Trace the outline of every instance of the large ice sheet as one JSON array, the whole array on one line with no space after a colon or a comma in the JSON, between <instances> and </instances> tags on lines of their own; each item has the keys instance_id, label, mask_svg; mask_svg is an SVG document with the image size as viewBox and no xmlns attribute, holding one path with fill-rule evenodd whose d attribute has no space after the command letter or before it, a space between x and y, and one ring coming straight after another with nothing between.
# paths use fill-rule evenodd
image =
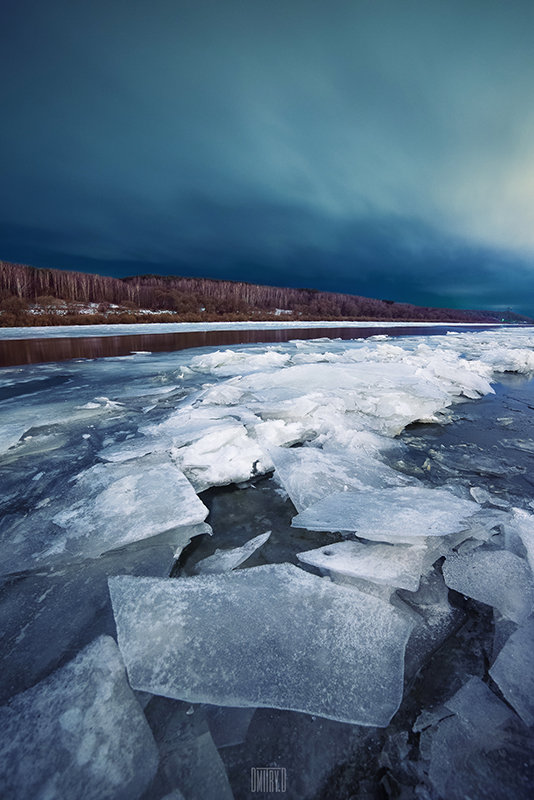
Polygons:
<instances>
[{"instance_id":1,"label":"large ice sheet","mask_svg":"<svg viewBox=\"0 0 534 800\"><path fill-rule=\"evenodd\" d=\"M361 490L368 487L381 488L410 484L410 480L377 458L363 452L354 451L347 454L327 451L314 447L300 447L296 448L273 448L268 451L275 467L276 474L299 513L328 495L345 491Z\"/></svg>"},{"instance_id":2,"label":"large ice sheet","mask_svg":"<svg viewBox=\"0 0 534 800\"><path fill-rule=\"evenodd\" d=\"M530 618L512 634L500 652L490 671L490 675L499 687L504 696L522 718L526 724L530 726L534 725L534 618Z\"/></svg>"},{"instance_id":3,"label":"large ice sheet","mask_svg":"<svg viewBox=\"0 0 534 800\"><path fill-rule=\"evenodd\" d=\"M422 486L407 486L357 492L343 492L330 495L299 514L292 521L293 526L312 530L348 533L356 533L360 538L393 543L413 543L419 537L441 536L462 530L465 526L464 521L479 510L478 504L457 497L447 490L429 488Z\"/></svg>"},{"instance_id":4,"label":"large ice sheet","mask_svg":"<svg viewBox=\"0 0 534 800\"><path fill-rule=\"evenodd\" d=\"M54 563L94 557L134 541L150 537L174 528L187 528L204 520L209 512L181 471L168 456L163 454L146 456L134 462L97 464L75 476L65 488L64 494L5 529L3 545L4 556L1 568L2 573L19 571Z\"/></svg>"},{"instance_id":5,"label":"large ice sheet","mask_svg":"<svg viewBox=\"0 0 534 800\"><path fill-rule=\"evenodd\" d=\"M121 649L133 688L191 701L227 706L261 706L292 709L362 725L386 726L397 709L402 695L404 650L413 622L379 599L334 584L288 564L257 567L218 575L176 580L133 579L119 576L108 581Z\"/></svg>"},{"instance_id":6,"label":"large ice sheet","mask_svg":"<svg viewBox=\"0 0 534 800\"><path fill-rule=\"evenodd\" d=\"M402 588L416 592L419 586L426 549L425 545L405 545L373 544L354 541L343 541L318 549L297 553L297 558L304 563L309 564L326 571L370 581L382 585Z\"/></svg>"},{"instance_id":7,"label":"large ice sheet","mask_svg":"<svg viewBox=\"0 0 534 800\"><path fill-rule=\"evenodd\" d=\"M479 548L461 555L453 554L447 557L443 565L443 576L448 587L462 594L498 609L502 615L519 624L530 615L534 607L534 584L531 570L525 560L505 550L487 550Z\"/></svg>"},{"instance_id":8,"label":"large ice sheet","mask_svg":"<svg viewBox=\"0 0 534 800\"><path fill-rule=\"evenodd\" d=\"M38 797L71 800L76 797L97 800L112 798L116 800L133 800L141 796L156 772L158 761L157 749L144 715L128 684L117 646L110 637L104 636L96 640L68 664L34 687L12 698L8 704L0 708L0 782L3 796L23 800L33 800Z\"/></svg>"}]
</instances>

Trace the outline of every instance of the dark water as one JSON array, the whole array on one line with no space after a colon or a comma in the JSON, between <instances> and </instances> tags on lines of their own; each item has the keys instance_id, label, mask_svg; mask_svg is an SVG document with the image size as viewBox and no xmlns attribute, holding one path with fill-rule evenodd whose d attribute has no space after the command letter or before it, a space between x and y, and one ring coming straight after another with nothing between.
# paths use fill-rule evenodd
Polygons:
<instances>
[{"instance_id":1,"label":"dark water","mask_svg":"<svg viewBox=\"0 0 534 800\"><path fill-rule=\"evenodd\" d=\"M405 326L385 327L353 327L258 329L213 330L207 331L106 336L66 337L0 340L0 367L83 358L96 358L128 355L133 351L167 352L198 347L212 347L269 342L286 342L292 339L339 338L348 340L366 338L379 334L393 336L420 335L439 335L451 330L459 332L486 329L482 327L440 325L432 326Z\"/></svg>"}]
</instances>

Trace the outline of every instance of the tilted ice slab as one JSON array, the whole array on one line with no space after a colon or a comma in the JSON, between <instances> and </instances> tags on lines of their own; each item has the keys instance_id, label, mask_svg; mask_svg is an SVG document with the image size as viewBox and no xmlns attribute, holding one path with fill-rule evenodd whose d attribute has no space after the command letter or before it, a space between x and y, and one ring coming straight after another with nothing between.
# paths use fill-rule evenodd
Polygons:
<instances>
[{"instance_id":1,"label":"tilted ice slab","mask_svg":"<svg viewBox=\"0 0 534 800\"><path fill-rule=\"evenodd\" d=\"M304 563L311 565L329 572L367 580L380 585L402 588L411 591L417 591L423 569L423 561L426 550L425 545L409 545L367 544L355 541L342 541L318 549L297 553L297 558Z\"/></svg>"},{"instance_id":2,"label":"tilted ice slab","mask_svg":"<svg viewBox=\"0 0 534 800\"><path fill-rule=\"evenodd\" d=\"M127 540L132 541L148 537L172 528L201 523L206 517L208 512L181 471L167 457L149 456L139 460L134 464L98 464L76 477L72 491L69 495L69 507L53 517L53 522L67 530L70 536L91 536L92 540L100 538L106 545L116 537L123 543L121 527L127 530Z\"/></svg>"},{"instance_id":3,"label":"tilted ice slab","mask_svg":"<svg viewBox=\"0 0 534 800\"><path fill-rule=\"evenodd\" d=\"M190 537L190 526L203 522L209 511L200 500L189 482L167 455L150 455L133 462L98 464L79 474L66 486L63 497L30 514L5 532L2 545L4 554L1 569L3 573L28 569L60 561L93 558L129 543L154 536L170 529L182 528L188 541Z\"/></svg>"},{"instance_id":4,"label":"tilted ice slab","mask_svg":"<svg viewBox=\"0 0 534 800\"><path fill-rule=\"evenodd\" d=\"M225 550L223 549L217 549L213 554L197 563L194 570L194 574L216 574L232 570L238 567L254 554L270 537L272 531L268 531L259 535L250 540L240 547Z\"/></svg>"},{"instance_id":5,"label":"tilted ice slab","mask_svg":"<svg viewBox=\"0 0 534 800\"><path fill-rule=\"evenodd\" d=\"M110 637L104 636L97 639L68 664L32 688L12 698L8 704L0 708L0 780L3 796L25 800L48 797L57 800L71 800L76 797L92 800L111 797L115 800L133 800L140 797L156 773L158 761L157 749L148 724L136 699L127 682L123 664L116 644Z\"/></svg>"},{"instance_id":6,"label":"tilted ice slab","mask_svg":"<svg viewBox=\"0 0 534 800\"><path fill-rule=\"evenodd\" d=\"M500 652L495 662L489 671L492 678L496 682L504 696L528 726L534 725L534 672L532 667L534 656L534 618L530 618L512 634Z\"/></svg>"},{"instance_id":7,"label":"tilted ice slab","mask_svg":"<svg viewBox=\"0 0 534 800\"><path fill-rule=\"evenodd\" d=\"M276 475L287 492L297 511L302 511L328 495L345 491L366 489L366 487L381 488L410 484L410 480L378 459L364 452L352 451L347 454L325 451L315 447L301 447L297 448L273 448L268 451L275 467Z\"/></svg>"},{"instance_id":8,"label":"tilted ice slab","mask_svg":"<svg viewBox=\"0 0 534 800\"><path fill-rule=\"evenodd\" d=\"M534 585L532 573L526 561L514 554L504 550L486 550L479 548L470 552L460 555L453 554L447 557L442 568L445 581L448 587L462 594L498 609L502 615L519 624L530 615L534 608Z\"/></svg>"},{"instance_id":9,"label":"tilted ice slab","mask_svg":"<svg viewBox=\"0 0 534 800\"><path fill-rule=\"evenodd\" d=\"M378 541L394 543L415 543L418 537L441 536L462 530L465 520L478 511L479 507L476 503L458 498L447 490L431 489L421 486L408 486L357 492L342 492L325 498L294 517L292 521L292 526L311 530L350 533L356 533L358 537Z\"/></svg>"},{"instance_id":10,"label":"tilted ice slab","mask_svg":"<svg viewBox=\"0 0 534 800\"><path fill-rule=\"evenodd\" d=\"M526 551L526 556L532 571L534 572L534 515L521 509L515 508L505 517L505 530L508 536L514 536L519 537Z\"/></svg>"},{"instance_id":11,"label":"tilted ice slab","mask_svg":"<svg viewBox=\"0 0 534 800\"><path fill-rule=\"evenodd\" d=\"M108 580L121 651L126 662L130 683L134 688L189 701L236 707L258 706L295 710L362 725L386 726L401 702L403 682L403 655L413 622L383 601L312 575L290 564L256 567L220 575L171 580L118 577Z\"/></svg>"}]
</instances>

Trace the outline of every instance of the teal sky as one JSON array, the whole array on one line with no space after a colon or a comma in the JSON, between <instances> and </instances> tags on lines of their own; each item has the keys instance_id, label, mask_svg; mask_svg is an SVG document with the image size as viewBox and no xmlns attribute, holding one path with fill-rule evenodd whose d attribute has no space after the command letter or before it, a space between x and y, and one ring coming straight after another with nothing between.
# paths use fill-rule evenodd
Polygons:
<instances>
[{"instance_id":1,"label":"teal sky","mask_svg":"<svg viewBox=\"0 0 534 800\"><path fill-rule=\"evenodd\" d=\"M3 0L0 30L2 56L0 150L3 190L0 201L0 259L119 275L149 272L201 275L333 290L441 306L507 308L534 313L534 2L481 0L354 0L350 2L307 0L213 0L67 1Z\"/></svg>"}]
</instances>

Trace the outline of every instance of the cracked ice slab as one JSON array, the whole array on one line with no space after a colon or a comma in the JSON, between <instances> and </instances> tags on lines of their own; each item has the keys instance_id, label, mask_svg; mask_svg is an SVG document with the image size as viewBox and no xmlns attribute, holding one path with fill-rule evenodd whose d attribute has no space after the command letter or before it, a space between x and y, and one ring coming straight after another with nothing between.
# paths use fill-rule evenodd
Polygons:
<instances>
[{"instance_id":1,"label":"cracked ice slab","mask_svg":"<svg viewBox=\"0 0 534 800\"><path fill-rule=\"evenodd\" d=\"M107 797L116 800L134 800L142 794L156 773L158 761L157 749L148 724L136 699L127 682L123 664L117 646L111 637L101 636L85 649L72 661L32 688L13 697L8 704L0 708L0 780L4 797L31 800L38 797L65 800L83 796L84 800L100 800Z\"/></svg>"},{"instance_id":2,"label":"cracked ice slab","mask_svg":"<svg viewBox=\"0 0 534 800\"><path fill-rule=\"evenodd\" d=\"M151 537L175 528L183 528L190 539L190 527L204 521L208 511L185 476L167 455L150 455L132 462L98 464L82 472L66 485L63 495L44 507L28 515L5 532L2 544L4 552L2 572L24 570L61 561L70 561L82 558L93 558L129 543Z\"/></svg>"},{"instance_id":3,"label":"cracked ice slab","mask_svg":"<svg viewBox=\"0 0 534 800\"><path fill-rule=\"evenodd\" d=\"M357 492L341 492L325 498L294 517L291 526L311 530L346 533L356 533L359 538L392 543L417 543L418 537L441 536L460 531L466 526L463 521L479 511L479 506L472 501L464 500L443 489L431 489L421 486L407 486Z\"/></svg>"},{"instance_id":4,"label":"cracked ice slab","mask_svg":"<svg viewBox=\"0 0 534 800\"><path fill-rule=\"evenodd\" d=\"M408 484L410 480L375 457L363 452L353 451L346 454L326 451L313 447L285 448L270 448L269 454L275 466L276 474L296 508L300 512L332 493L351 490L361 490L369 487L378 488Z\"/></svg>"},{"instance_id":5,"label":"cracked ice slab","mask_svg":"<svg viewBox=\"0 0 534 800\"><path fill-rule=\"evenodd\" d=\"M426 545L405 545L373 544L354 541L342 541L318 549L297 553L297 558L304 563L338 574L367 580L377 584L414 591L418 590L423 567L423 561L426 551Z\"/></svg>"},{"instance_id":6,"label":"cracked ice slab","mask_svg":"<svg viewBox=\"0 0 534 800\"><path fill-rule=\"evenodd\" d=\"M386 727L402 699L404 649L414 623L390 605L378 599L312 575L290 564L261 566L220 575L171 580L117 577L108 580L120 645L132 687L183 700L235 707L264 707L296 710L350 723Z\"/></svg>"},{"instance_id":7,"label":"cracked ice slab","mask_svg":"<svg viewBox=\"0 0 534 800\"><path fill-rule=\"evenodd\" d=\"M461 555L453 554L447 557L442 568L444 578L448 587L464 595L496 608L502 615L519 624L530 615L534 607L534 584L531 570L525 560L510 552L503 550L484 550L480 548Z\"/></svg>"},{"instance_id":8,"label":"cracked ice slab","mask_svg":"<svg viewBox=\"0 0 534 800\"><path fill-rule=\"evenodd\" d=\"M532 669L532 663L534 656L534 618L528 620L511 635L500 652L495 662L489 671L492 678L496 682L504 696L522 718L526 724L530 726L534 725L534 673Z\"/></svg>"}]
</instances>

